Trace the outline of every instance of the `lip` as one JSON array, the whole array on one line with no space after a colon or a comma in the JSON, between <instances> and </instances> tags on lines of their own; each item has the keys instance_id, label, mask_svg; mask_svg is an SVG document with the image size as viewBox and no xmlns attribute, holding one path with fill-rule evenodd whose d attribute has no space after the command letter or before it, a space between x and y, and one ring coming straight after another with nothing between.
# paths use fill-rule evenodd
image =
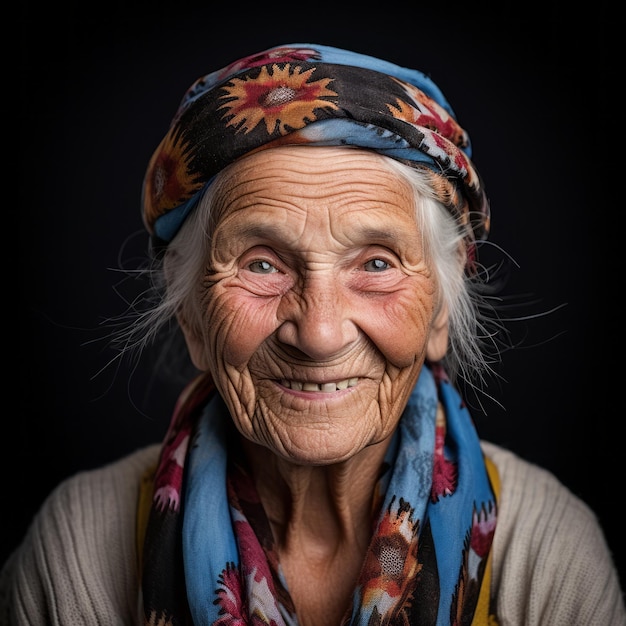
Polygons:
<instances>
[{"instance_id":1,"label":"lip","mask_svg":"<svg viewBox=\"0 0 626 626\"><path fill-rule=\"evenodd\" d=\"M301 381L290 379L280 379L277 383L286 390L293 392L298 392L308 394L331 394L348 390L355 387L359 381L359 377L351 377L349 378L341 379L334 381L323 382Z\"/></svg>"}]
</instances>

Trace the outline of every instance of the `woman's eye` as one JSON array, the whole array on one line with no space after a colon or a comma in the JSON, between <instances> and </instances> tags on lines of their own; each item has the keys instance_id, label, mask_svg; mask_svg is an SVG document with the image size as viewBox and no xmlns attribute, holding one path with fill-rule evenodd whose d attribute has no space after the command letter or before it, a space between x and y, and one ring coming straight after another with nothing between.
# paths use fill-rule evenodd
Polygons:
<instances>
[{"instance_id":1,"label":"woman's eye","mask_svg":"<svg viewBox=\"0 0 626 626\"><path fill-rule=\"evenodd\" d=\"M390 268L390 264L383 260L384 259L376 258L365 263L364 266L365 271L376 272L380 272Z\"/></svg>"},{"instance_id":2,"label":"woman's eye","mask_svg":"<svg viewBox=\"0 0 626 626\"><path fill-rule=\"evenodd\" d=\"M247 266L249 270L256 273L269 274L278 272L277 268L267 261L263 260L257 260L259 261L254 261Z\"/></svg>"}]
</instances>

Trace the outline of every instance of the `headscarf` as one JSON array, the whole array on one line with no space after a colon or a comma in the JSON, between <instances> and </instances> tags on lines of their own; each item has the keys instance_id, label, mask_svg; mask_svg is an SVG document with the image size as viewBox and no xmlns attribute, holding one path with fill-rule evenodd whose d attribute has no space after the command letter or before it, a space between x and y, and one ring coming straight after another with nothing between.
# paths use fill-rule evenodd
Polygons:
<instances>
[{"instance_id":1,"label":"headscarf","mask_svg":"<svg viewBox=\"0 0 626 626\"><path fill-rule=\"evenodd\" d=\"M468 243L468 259L473 260L475 241L486 238L489 228L489 206L480 177L471 161L471 144L468 134L457 122L453 110L436 84L424 73L367 55L318 44L287 44L236 61L195 81L184 96L167 133L152 156L145 176L142 197L144 223L156 247L167 245L214 178L224 167L251 152L285 145L350 146L371 150L430 172L433 188L463 229Z\"/></svg>"}]
</instances>

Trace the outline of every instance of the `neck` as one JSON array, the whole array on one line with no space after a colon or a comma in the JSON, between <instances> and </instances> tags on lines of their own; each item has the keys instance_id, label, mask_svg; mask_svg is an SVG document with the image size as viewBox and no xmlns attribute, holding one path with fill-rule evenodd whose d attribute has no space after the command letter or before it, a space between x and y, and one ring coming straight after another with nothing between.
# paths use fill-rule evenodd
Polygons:
<instances>
[{"instance_id":1,"label":"neck","mask_svg":"<svg viewBox=\"0 0 626 626\"><path fill-rule=\"evenodd\" d=\"M300 622L304 626L339 624L350 606L351 598L372 534L372 518L378 512L373 510L375 490L388 442L370 446L349 460L338 464L321 466L307 466L294 464L270 455L265 448L245 441L244 446L259 495L271 525L280 564Z\"/></svg>"},{"instance_id":2,"label":"neck","mask_svg":"<svg viewBox=\"0 0 626 626\"><path fill-rule=\"evenodd\" d=\"M335 464L320 466L308 466L295 464L268 453L267 449L246 440L243 445L253 474L256 478L256 487L273 530L276 543L280 551L305 550L329 556L342 546L350 546L363 554L370 540L374 493L388 441L370 446L351 459Z\"/></svg>"}]
</instances>

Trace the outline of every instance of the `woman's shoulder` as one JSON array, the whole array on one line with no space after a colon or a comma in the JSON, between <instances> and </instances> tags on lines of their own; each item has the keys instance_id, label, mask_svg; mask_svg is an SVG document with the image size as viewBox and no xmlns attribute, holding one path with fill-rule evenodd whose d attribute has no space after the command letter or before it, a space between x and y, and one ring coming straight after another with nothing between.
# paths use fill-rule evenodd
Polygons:
<instances>
[{"instance_id":1,"label":"woman's shoulder","mask_svg":"<svg viewBox=\"0 0 626 626\"><path fill-rule=\"evenodd\" d=\"M555 496L563 499L562 503L580 509L582 514L594 516L593 512L584 501L574 494L550 471L532 462L525 459L515 452L503 446L482 440L481 445L484 454L496 465L503 493L503 498L508 506L529 505L529 498L536 499L540 502L547 496Z\"/></svg>"},{"instance_id":2,"label":"woman's shoulder","mask_svg":"<svg viewBox=\"0 0 626 626\"><path fill-rule=\"evenodd\" d=\"M127 479L138 478L153 468L157 462L161 446L157 444L152 444L135 450L115 459L104 465L91 469L80 471L70 476L60 483L49 495L48 500L52 500L70 494L79 495L85 487L92 489L107 485L114 487L127 488L135 491L137 485ZM103 493L103 498L108 495Z\"/></svg>"},{"instance_id":3,"label":"woman's shoulder","mask_svg":"<svg viewBox=\"0 0 626 626\"><path fill-rule=\"evenodd\" d=\"M70 535L73 543L82 536L93 545L104 544L108 534L112 537L121 535L127 525L134 526L137 510L138 497L143 477L151 474L156 466L160 448L157 443L133 451L102 466L92 469L80 471L70 476L57 485L47 497L32 523L31 530L35 529L46 536L50 533L62 535L65 528ZM70 536L58 538L70 540Z\"/></svg>"},{"instance_id":4,"label":"woman's shoulder","mask_svg":"<svg viewBox=\"0 0 626 626\"><path fill-rule=\"evenodd\" d=\"M493 576L492 587L497 598L500 616L504 623L601 624L626 625L626 614L618 574L602 528L593 510L551 472L498 445L482 441L483 453L497 466L500 485L500 496L498 502L498 517L493 546Z\"/></svg>"},{"instance_id":5,"label":"woman's shoulder","mask_svg":"<svg viewBox=\"0 0 626 626\"><path fill-rule=\"evenodd\" d=\"M138 449L97 468L80 471L66 478L53 489L44 501L33 521L33 526L46 527L51 523L58 524L61 518L67 518L75 533L81 525L85 533L92 530L88 523L88 519L93 519L95 523L106 518L123 519L128 516L135 518L137 498L143 476L150 473L156 466L160 448L159 444L152 444Z\"/></svg>"},{"instance_id":6,"label":"woman's shoulder","mask_svg":"<svg viewBox=\"0 0 626 626\"><path fill-rule=\"evenodd\" d=\"M585 548L579 543L580 537L596 546L606 550L603 532L595 513L585 501L574 493L550 471L521 457L517 453L498 445L482 441L481 446L485 454L497 467L500 486L498 505L497 539L500 547L506 542L508 552L512 551L518 543L526 542L523 552L527 555L529 546L538 549L556 545L562 548L575 539L578 551Z\"/></svg>"},{"instance_id":7,"label":"woman's shoulder","mask_svg":"<svg viewBox=\"0 0 626 626\"><path fill-rule=\"evenodd\" d=\"M143 476L152 472L156 465L160 448L157 443L133 451L102 466L92 469L80 471L70 476L57 485L45 500L36 518L41 521L50 517L55 518L59 515L72 519L78 513L84 525L91 516L96 521L101 516L122 519L128 516L134 518L136 512L137 496ZM86 532L89 525L85 525Z\"/></svg>"},{"instance_id":8,"label":"woman's shoulder","mask_svg":"<svg viewBox=\"0 0 626 626\"><path fill-rule=\"evenodd\" d=\"M0 617L8 610L16 611L15 620L18 624L43 624L52 609L59 617L65 610L68 621L73 611L89 604L84 614L94 615L94 624L130 623L136 614L138 589L137 552L137 510L143 477L150 475L157 463L160 446L155 444L134 451L99 468L81 471L65 479L49 494L31 523L23 541L5 563L0 579Z\"/></svg>"}]
</instances>

